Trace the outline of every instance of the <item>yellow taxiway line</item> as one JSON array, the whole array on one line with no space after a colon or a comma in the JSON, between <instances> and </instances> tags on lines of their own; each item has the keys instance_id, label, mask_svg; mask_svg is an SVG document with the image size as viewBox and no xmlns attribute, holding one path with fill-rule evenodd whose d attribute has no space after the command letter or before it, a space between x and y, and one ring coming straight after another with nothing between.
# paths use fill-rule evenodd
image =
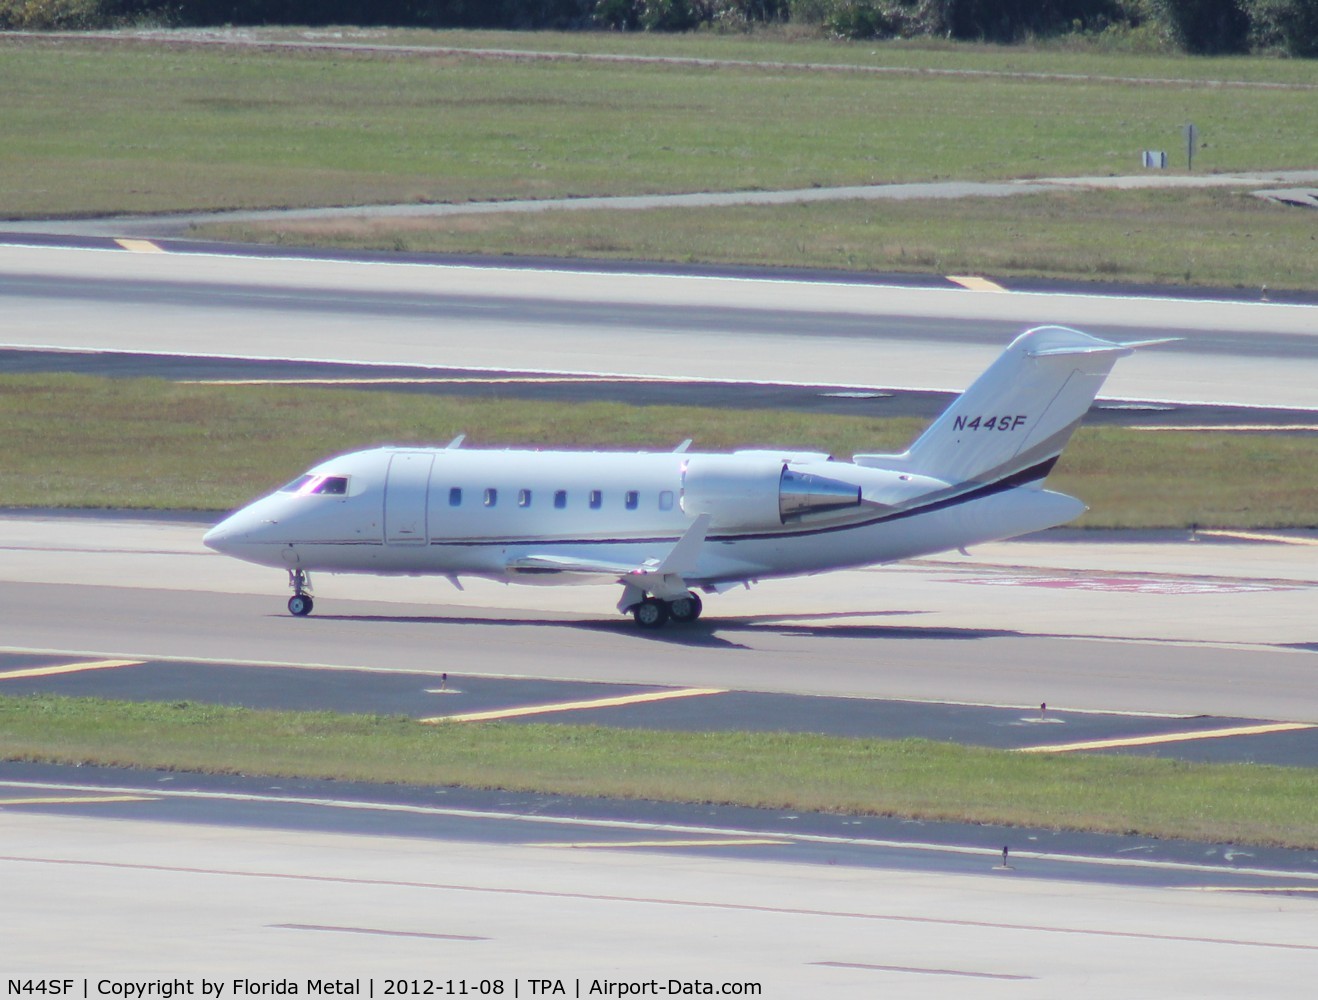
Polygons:
<instances>
[{"instance_id":1,"label":"yellow taxiway line","mask_svg":"<svg viewBox=\"0 0 1318 1000\"><path fill-rule=\"evenodd\" d=\"M1318 431L1318 425L1312 424L1238 424L1236 425L1134 425L1128 428L1135 431L1180 432L1307 432Z\"/></svg>"},{"instance_id":2,"label":"yellow taxiway line","mask_svg":"<svg viewBox=\"0 0 1318 1000\"><path fill-rule=\"evenodd\" d=\"M981 292L996 292L1000 293L1008 291L1004 287L988 279L977 276L960 276L948 275L947 279L969 290Z\"/></svg>"},{"instance_id":3,"label":"yellow taxiway line","mask_svg":"<svg viewBox=\"0 0 1318 1000\"><path fill-rule=\"evenodd\" d=\"M1317 728L1314 724L1296 723L1273 723L1257 725L1117 739L1087 741L1074 743L1014 748L1015 752L1030 753L1056 753L1142 746L1208 739L1227 738L1235 736L1259 735Z\"/></svg>"},{"instance_id":4,"label":"yellow taxiway line","mask_svg":"<svg viewBox=\"0 0 1318 1000\"><path fill-rule=\"evenodd\" d=\"M722 689L697 689L693 688L654 692L644 694L533 706L529 706L453 715L424 718L418 721L428 724L448 722L464 722L487 721L570 711L625 706L673 699L695 697L727 693Z\"/></svg>"},{"instance_id":5,"label":"yellow taxiway line","mask_svg":"<svg viewBox=\"0 0 1318 1000\"><path fill-rule=\"evenodd\" d=\"M1318 538L1313 538L1260 533L1215 529L1209 530L1197 530L1194 534L1210 537L1234 538L1243 540L1254 541L1273 542L1298 545L1318 546Z\"/></svg>"},{"instance_id":6,"label":"yellow taxiway line","mask_svg":"<svg viewBox=\"0 0 1318 1000\"><path fill-rule=\"evenodd\" d=\"M603 382L649 384L677 380L663 376L606 376L581 375L545 377L540 376L454 377L324 377L290 378L206 379L181 380L176 384L215 387L289 386L335 387L372 386L423 386L468 385L493 387L507 385L589 385Z\"/></svg>"},{"instance_id":7,"label":"yellow taxiway line","mask_svg":"<svg viewBox=\"0 0 1318 1000\"><path fill-rule=\"evenodd\" d=\"M0 672L0 681L59 675L93 670L108 669L130 666L140 665L145 661L133 660L108 659L104 660L75 663L70 663Z\"/></svg>"},{"instance_id":8,"label":"yellow taxiway line","mask_svg":"<svg viewBox=\"0 0 1318 1000\"><path fill-rule=\"evenodd\" d=\"M163 249L156 244L148 240L119 238L114 240L118 245L126 250L137 253L166 253Z\"/></svg>"},{"instance_id":9,"label":"yellow taxiway line","mask_svg":"<svg viewBox=\"0 0 1318 1000\"><path fill-rule=\"evenodd\" d=\"M1208 893L1250 893L1282 895L1318 893L1318 887L1308 886L1194 886L1187 888L1191 891L1196 891Z\"/></svg>"},{"instance_id":10,"label":"yellow taxiway line","mask_svg":"<svg viewBox=\"0 0 1318 1000\"><path fill-rule=\"evenodd\" d=\"M10 806L100 803L108 803L150 801L155 801L152 797L131 795L108 795L104 796L79 796L8 798L0 798L0 807Z\"/></svg>"},{"instance_id":11,"label":"yellow taxiway line","mask_svg":"<svg viewBox=\"0 0 1318 1000\"><path fill-rule=\"evenodd\" d=\"M665 840L640 841L558 842L546 842L526 844L527 847L593 849L624 848L720 847L725 846L769 846L790 844L789 840L762 838L726 838L721 839Z\"/></svg>"}]
</instances>

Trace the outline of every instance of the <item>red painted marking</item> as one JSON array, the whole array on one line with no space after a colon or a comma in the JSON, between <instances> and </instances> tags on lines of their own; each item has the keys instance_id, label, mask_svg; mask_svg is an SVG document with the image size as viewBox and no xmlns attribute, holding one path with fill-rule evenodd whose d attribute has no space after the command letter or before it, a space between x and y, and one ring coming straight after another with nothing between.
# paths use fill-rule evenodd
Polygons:
<instances>
[{"instance_id":1,"label":"red painted marking","mask_svg":"<svg viewBox=\"0 0 1318 1000\"><path fill-rule=\"evenodd\" d=\"M1107 576L1085 577L999 576L978 578L957 578L948 582L993 586L1023 586L1055 589L1109 592L1165 594L1172 595L1246 593L1293 590L1297 587L1264 583L1221 582L1183 579Z\"/></svg>"}]
</instances>

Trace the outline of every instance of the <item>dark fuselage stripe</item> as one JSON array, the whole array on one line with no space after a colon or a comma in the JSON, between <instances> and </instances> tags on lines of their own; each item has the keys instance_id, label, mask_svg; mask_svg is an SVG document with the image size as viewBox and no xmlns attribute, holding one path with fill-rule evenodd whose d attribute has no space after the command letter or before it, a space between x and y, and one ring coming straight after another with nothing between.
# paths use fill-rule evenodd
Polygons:
<instances>
[{"instance_id":1,"label":"dark fuselage stripe","mask_svg":"<svg viewBox=\"0 0 1318 1000\"><path fill-rule=\"evenodd\" d=\"M792 530L766 531L753 533L709 535L706 542L733 542L798 538L861 529L883 523L897 521L966 504L1043 480L1061 457L1056 455L1043 462L1015 473L993 483L983 484L954 495L944 497L929 503L883 514L861 521ZM455 539L431 539L428 546L469 547L548 545L635 545L673 543L679 537L666 535L641 537L527 538ZM291 544L337 546L365 545L386 547L381 541L325 541L292 543ZM420 541L394 544L387 547L401 549L421 545Z\"/></svg>"}]
</instances>

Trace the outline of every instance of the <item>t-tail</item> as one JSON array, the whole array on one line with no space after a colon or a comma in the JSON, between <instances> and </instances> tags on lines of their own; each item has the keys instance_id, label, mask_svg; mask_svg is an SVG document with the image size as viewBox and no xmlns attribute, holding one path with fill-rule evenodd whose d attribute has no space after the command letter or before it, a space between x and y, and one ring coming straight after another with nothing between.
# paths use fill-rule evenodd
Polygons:
<instances>
[{"instance_id":1,"label":"t-tail","mask_svg":"<svg viewBox=\"0 0 1318 1000\"><path fill-rule=\"evenodd\" d=\"M902 468L946 482L955 489L993 484L1002 487L1040 485L1055 464L1118 359L1131 353L1135 347L1164 342L1113 343L1067 327L1045 326L1026 331L1014 340L988 369L901 455L856 455L857 464Z\"/></svg>"}]
</instances>

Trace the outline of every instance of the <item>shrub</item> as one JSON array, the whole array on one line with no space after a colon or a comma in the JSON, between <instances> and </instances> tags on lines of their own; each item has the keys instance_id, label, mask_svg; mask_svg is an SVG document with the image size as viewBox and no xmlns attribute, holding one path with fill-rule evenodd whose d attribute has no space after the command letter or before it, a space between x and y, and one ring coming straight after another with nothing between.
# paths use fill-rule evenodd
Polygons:
<instances>
[{"instance_id":1,"label":"shrub","mask_svg":"<svg viewBox=\"0 0 1318 1000\"><path fill-rule=\"evenodd\" d=\"M1293 56L1302 57L1318 57L1318 0L1250 0L1248 10L1250 17L1250 40L1255 47L1266 49L1280 49Z\"/></svg>"},{"instance_id":2,"label":"shrub","mask_svg":"<svg viewBox=\"0 0 1318 1000\"><path fill-rule=\"evenodd\" d=\"M1157 20L1163 23L1176 43L1185 51L1196 54L1237 53L1248 49L1250 22L1241 0L1149 0Z\"/></svg>"},{"instance_id":3,"label":"shrub","mask_svg":"<svg viewBox=\"0 0 1318 1000\"><path fill-rule=\"evenodd\" d=\"M99 0L0 0L0 30L85 30L105 26Z\"/></svg>"}]
</instances>

